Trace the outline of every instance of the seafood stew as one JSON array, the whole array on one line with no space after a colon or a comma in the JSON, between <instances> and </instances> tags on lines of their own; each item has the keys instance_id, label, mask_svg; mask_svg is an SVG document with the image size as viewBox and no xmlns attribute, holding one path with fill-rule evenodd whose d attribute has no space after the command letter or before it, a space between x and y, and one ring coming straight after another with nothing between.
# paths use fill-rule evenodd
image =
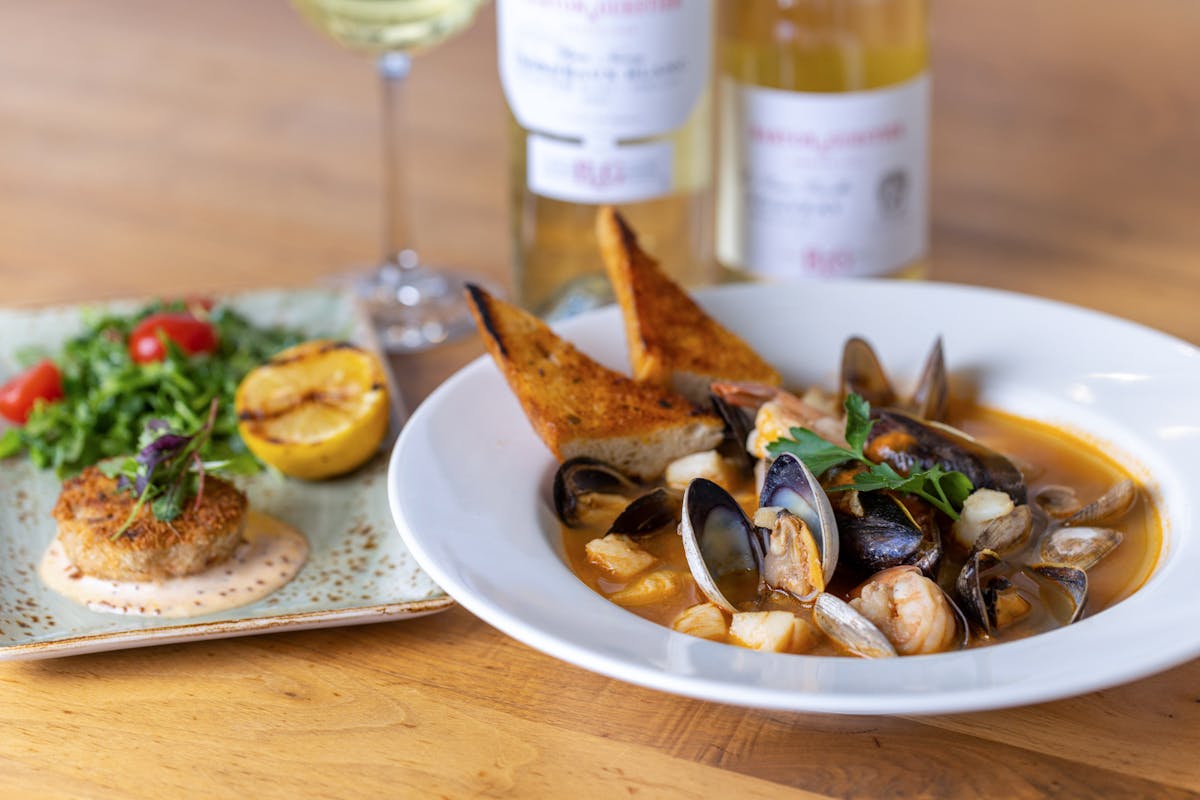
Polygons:
<instances>
[{"instance_id":1,"label":"seafood stew","mask_svg":"<svg viewBox=\"0 0 1200 800\"><path fill-rule=\"evenodd\" d=\"M735 448L682 460L666 473L665 486L643 487L610 473L597 483L597 465L584 465L585 477L571 476L581 465L569 464L560 470L555 491L571 495L572 513L563 516L563 543L571 570L592 589L639 616L686 633L758 649L819 655L901 655L941 652L1008 641L1051 630L1104 609L1132 594L1150 575L1162 547L1161 520L1118 464L1098 448L1051 426L953 401L943 414L953 426L1011 464L1020 486L1007 486L1024 504L997 490L984 490L983 498L1015 513L1019 541L1006 543L996 524L973 540L944 514L927 514L902 493L862 492L855 500L867 513L908 523L910 540L876 548L869 532L857 537L846 493L828 492L839 533L823 547L809 536L811 552L793 560L816 581L797 585L771 574L771 553L787 546L785 526L760 512L771 479L760 466L757 480ZM742 521L743 536L759 549L742 555L728 572L715 577L688 560L688 500L703 506L709 517L692 521L704 528L714 512ZM768 455L758 440L782 432L770 400L757 408L754 423L740 433L753 454ZM706 475L736 502L743 517L721 506L706 481L696 493L695 476ZM877 651L850 627L865 621L870 635L885 634ZM810 391L803 401L831 408L834 400ZM856 550L883 550L871 562ZM792 526L815 533L821 522ZM1002 487L1015 479L1007 474L993 480ZM835 469L824 475L824 484L838 480ZM961 520L983 502L969 502ZM877 426L891 412L876 410ZM828 570L829 550L837 564ZM718 590L705 591L710 578Z\"/></svg>"}]
</instances>

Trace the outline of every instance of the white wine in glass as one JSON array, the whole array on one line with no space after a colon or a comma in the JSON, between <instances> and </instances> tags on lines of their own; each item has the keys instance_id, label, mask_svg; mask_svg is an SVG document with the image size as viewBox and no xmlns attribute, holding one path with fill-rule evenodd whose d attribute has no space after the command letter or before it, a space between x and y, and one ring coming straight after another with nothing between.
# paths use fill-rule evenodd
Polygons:
<instances>
[{"instance_id":1,"label":"white wine in glass","mask_svg":"<svg viewBox=\"0 0 1200 800\"><path fill-rule=\"evenodd\" d=\"M384 197L383 254L374 272L353 278L355 288L370 310L384 346L392 352L419 351L459 336L471 329L471 319L461 292L467 277L423 263L417 255L408 229L403 178L403 85L411 66L410 54L434 45L468 27L483 0L291 0L305 18L344 47L376 58L383 89L382 122Z\"/></svg>"}]
</instances>

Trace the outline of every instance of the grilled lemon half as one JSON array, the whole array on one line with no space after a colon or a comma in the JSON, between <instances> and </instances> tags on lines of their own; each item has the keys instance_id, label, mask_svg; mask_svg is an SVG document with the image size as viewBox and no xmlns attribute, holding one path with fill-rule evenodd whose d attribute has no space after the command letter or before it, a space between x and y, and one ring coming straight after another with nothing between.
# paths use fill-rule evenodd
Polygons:
<instances>
[{"instance_id":1,"label":"grilled lemon half","mask_svg":"<svg viewBox=\"0 0 1200 800\"><path fill-rule=\"evenodd\" d=\"M348 472L368 460L378 449L387 429L389 413L387 385L379 358L347 342L314 340L289 348L247 374L236 389L235 400L239 434L256 457L290 476L314 481Z\"/></svg>"}]
</instances>

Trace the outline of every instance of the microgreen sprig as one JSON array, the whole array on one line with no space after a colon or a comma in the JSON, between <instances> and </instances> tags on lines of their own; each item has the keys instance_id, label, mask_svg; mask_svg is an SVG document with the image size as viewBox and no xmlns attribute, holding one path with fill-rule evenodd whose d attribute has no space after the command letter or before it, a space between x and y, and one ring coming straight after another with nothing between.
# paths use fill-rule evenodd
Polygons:
<instances>
[{"instance_id":1,"label":"microgreen sprig","mask_svg":"<svg viewBox=\"0 0 1200 800\"><path fill-rule=\"evenodd\" d=\"M851 482L827 487L825 491L860 491L889 490L903 492L920 497L957 521L963 501L975 489L970 479L961 472L944 470L939 464L924 470L914 470L906 476L899 473L888 463L876 463L865 457L864 448L874 423L870 416L870 403L857 394L851 393L844 402L846 414L845 437L848 447L842 447L829 442L807 428L795 427L790 429L791 438L780 438L770 444L767 450L773 458L787 451L802 460L817 477L831 468L850 461L858 461L868 468L856 474Z\"/></svg>"},{"instance_id":2,"label":"microgreen sprig","mask_svg":"<svg viewBox=\"0 0 1200 800\"><path fill-rule=\"evenodd\" d=\"M205 421L195 433L188 436L173 432L168 424L160 419L147 421L139 442L142 446L137 455L99 465L101 470L107 477L118 477L118 490L130 491L137 499L127 519L110 539L115 540L125 533L148 502L156 519L169 523L182 515L188 497L194 497L192 508L198 508L202 500L206 473L228 466L228 462L204 462L199 454L213 433L219 402L213 398Z\"/></svg>"}]
</instances>

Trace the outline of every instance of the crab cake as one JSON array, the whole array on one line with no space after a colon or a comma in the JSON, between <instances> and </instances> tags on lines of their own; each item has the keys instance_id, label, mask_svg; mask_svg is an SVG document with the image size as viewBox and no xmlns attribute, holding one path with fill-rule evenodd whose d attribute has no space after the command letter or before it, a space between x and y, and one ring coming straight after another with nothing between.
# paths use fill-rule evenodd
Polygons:
<instances>
[{"instance_id":1,"label":"crab cake","mask_svg":"<svg viewBox=\"0 0 1200 800\"><path fill-rule=\"evenodd\" d=\"M129 491L118 491L116 479L106 477L97 467L89 467L79 475L66 481L52 514L58 522L58 538L68 558L85 574L105 579L129 581L155 581L197 573L231 557L241 542L248 504L245 495L229 483L213 477L204 478L203 496L197 509L190 498L182 514L169 523L156 519L147 503L120 537L112 539L134 508L137 499Z\"/></svg>"}]
</instances>

